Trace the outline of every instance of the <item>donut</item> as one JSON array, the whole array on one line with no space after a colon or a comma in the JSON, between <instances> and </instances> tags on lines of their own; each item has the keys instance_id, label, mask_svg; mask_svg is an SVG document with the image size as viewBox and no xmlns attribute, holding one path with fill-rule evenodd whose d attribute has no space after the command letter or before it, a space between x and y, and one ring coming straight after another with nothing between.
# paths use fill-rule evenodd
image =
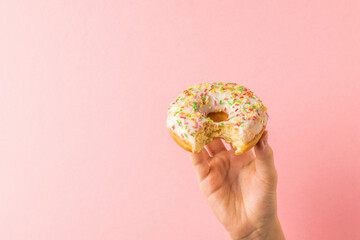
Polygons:
<instances>
[{"instance_id":1,"label":"donut","mask_svg":"<svg viewBox=\"0 0 360 240\"><path fill-rule=\"evenodd\" d=\"M187 151L192 152L200 152L204 146L216 138L221 138L232 145L237 155L245 152L251 149L260 139L266 127L268 119L267 109L259 98L254 93L244 86L234 83L221 83L209 83L199 84L183 91L170 105L168 109L166 125L169 130L170 134L177 144Z\"/></svg>"}]
</instances>

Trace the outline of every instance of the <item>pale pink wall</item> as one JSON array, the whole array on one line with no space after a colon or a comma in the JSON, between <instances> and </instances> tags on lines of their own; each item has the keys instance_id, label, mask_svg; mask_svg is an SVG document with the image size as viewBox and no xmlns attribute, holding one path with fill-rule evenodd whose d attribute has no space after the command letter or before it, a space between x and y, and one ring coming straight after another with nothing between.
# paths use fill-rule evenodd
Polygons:
<instances>
[{"instance_id":1,"label":"pale pink wall","mask_svg":"<svg viewBox=\"0 0 360 240\"><path fill-rule=\"evenodd\" d=\"M270 121L268 126L270 142L274 149L279 176L278 196L279 214L286 236L293 240L316 239L360 239L360 126L360 0L340 1L175 1L165 0L137 1L123 0L79 1L57 1L41 0L23 1L1 0L0 5L0 240L32 240L166 239L179 240L206 239L211 240L228 239L227 235L213 215L200 194L187 154L172 141L165 126L166 112L169 103L185 88L200 82L226 81L242 83L261 97L269 109Z\"/></svg>"}]
</instances>

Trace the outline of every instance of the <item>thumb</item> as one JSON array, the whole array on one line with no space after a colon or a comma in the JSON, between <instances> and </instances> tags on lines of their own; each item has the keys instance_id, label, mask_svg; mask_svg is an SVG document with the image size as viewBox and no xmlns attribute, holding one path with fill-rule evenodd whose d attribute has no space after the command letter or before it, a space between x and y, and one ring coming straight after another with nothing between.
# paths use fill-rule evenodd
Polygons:
<instances>
[{"instance_id":1,"label":"thumb","mask_svg":"<svg viewBox=\"0 0 360 240\"><path fill-rule=\"evenodd\" d=\"M271 148L268 143L268 131L265 131L261 138L256 145L254 149L255 153L255 161L256 171L259 176L264 179L275 179L276 177L276 172L274 164L273 152Z\"/></svg>"}]
</instances>

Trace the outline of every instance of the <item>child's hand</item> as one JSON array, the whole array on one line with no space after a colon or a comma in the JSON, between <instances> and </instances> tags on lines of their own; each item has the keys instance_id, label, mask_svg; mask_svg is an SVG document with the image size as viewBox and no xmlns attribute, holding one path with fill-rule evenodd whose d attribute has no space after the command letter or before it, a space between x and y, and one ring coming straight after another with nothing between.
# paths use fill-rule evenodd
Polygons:
<instances>
[{"instance_id":1,"label":"child's hand","mask_svg":"<svg viewBox=\"0 0 360 240\"><path fill-rule=\"evenodd\" d=\"M276 205L276 195L277 175L274 163L272 150L267 141L268 134L266 130L262 137L255 147L255 157L251 150L241 155L235 155L234 149L227 151L221 140L217 139L208 144L207 147L211 152L213 156L211 158L204 148L200 153L189 153L198 179L201 191L206 198L213 212L234 240L245 239L274 239L278 240L285 239L277 216Z\"/></svg>"}]
</instances>

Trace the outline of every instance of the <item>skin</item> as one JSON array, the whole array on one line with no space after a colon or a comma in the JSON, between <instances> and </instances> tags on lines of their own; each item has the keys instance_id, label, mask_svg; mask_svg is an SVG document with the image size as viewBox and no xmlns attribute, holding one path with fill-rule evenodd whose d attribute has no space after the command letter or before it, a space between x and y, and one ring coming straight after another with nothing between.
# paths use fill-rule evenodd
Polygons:
<instances>
[{"instance_id":1,"label":"skin","mask_svg":"<svg viewBox=\"0 0 360 240\"><path fill-rule=\"evenodd\" d=\"M240 155L235 155L235 151L232 147L228 152L220 139L216 139L206 146L207 152L205 148L199 153L190 153L190 157L198 180L201 192L207 200L214 214L230 235L231 239L236 240L274 239L279 240L285 239L280 223L277 216L276 192L277 180L277 174L274 163L273 152L268 143L268 133L266 130L263 135L254 148L254 153L249 151Z\"/></svg>"}]
</instances>

